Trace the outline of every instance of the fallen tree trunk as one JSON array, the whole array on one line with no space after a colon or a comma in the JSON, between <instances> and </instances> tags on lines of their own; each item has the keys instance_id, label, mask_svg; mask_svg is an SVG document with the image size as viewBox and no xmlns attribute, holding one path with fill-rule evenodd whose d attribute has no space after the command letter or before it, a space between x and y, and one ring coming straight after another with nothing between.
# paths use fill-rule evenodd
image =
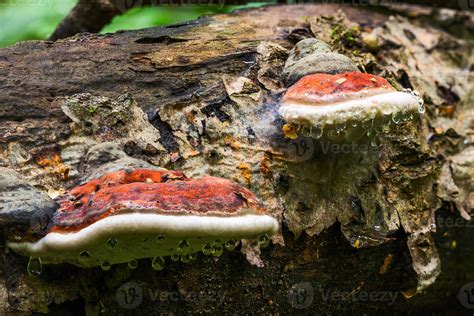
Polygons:
<instances>
[{"instance_id":1,"label":"fallen tree trunk","mask_svg":"<svg viewBox=\"0 0 474 316\"><path fill-rule=\"evenodd\" d=\"M282 222L282 235L274 238L274 245L261 253L265 268L252 267L240 253L227 253L218 259L201 257L191 265L169 263L164 271L155 272L146 260L141 260L137 270L120 264L107 273L95 268L84 270L66 265L46 266L39 278L26 275L27 260L3 248L0 281L0 300L5 311L70 311L85 307L91 313L114 313L130 307L139 312L288 312L299 308L328 314L335 311L386 310L409 311L414 303L425 311L466 310L457 299L458 290L472 277L473 241L466 220L474 204L472 146L473 128L472 45L463 36L472 36L472 14L450 11L444 16L425 10L415 18L389 17L390 12L376 13L368 7L339 7L335 5L273 6L207 18L184 24L105 35L82 35L55 42L27 42L0 50L0 164L17 170L34 185L55 197L79 182L88 170L84 156L93 146L109 140L121 145L126 154L166 168L183 170L189 177L210 174L235 180L253 190ZM427 105L428 114L419 119L392 126L390 131L383 134L376 148L357 146L348 150L326 150L323 141L300 138L291 142L281 134L282 119L277 114L279 97L286 87L280 74L289 50L298 40L313 36L328 42L338 51L349 56L361 69L384 76L400 87L419 89ZM119 134L117 126L108 126L87 116L68 111L67 97L80 93L116 99L127 92L150 121L138 124L133 118L122 121ZM435 27L450 18L450 33ZM440 268L438 250L443 271L433 285ZM426 294L412 295L428 286ZM440 209L438 218L435 222L435 210Z\"/></svg>"}]
</instances>

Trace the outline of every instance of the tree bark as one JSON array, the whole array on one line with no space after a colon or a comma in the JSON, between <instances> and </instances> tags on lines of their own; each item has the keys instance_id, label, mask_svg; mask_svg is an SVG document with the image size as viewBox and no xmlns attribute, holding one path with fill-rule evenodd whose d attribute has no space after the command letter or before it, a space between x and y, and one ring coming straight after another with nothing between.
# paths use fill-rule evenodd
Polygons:
<instances>
[{"instance_id":1,"label":"tree bark","mask_svg":"<svg viewBox=\"0 0 474 316\"><path fill-rule=\"evenodd\" d=\"M377 12L370 7L352 7L322 4L314 5L275 6L204 18L187 23L107 35L80 35L55 42L27 42L0 49L0 166L15 169L36 186L54 197L77 184L84 175L84 156L91 147L107 140L120 144L128 155L171 169L181 169L189 176L214 175L233 179L253 190L282 222L282 236L274 237L274 244L261 252L265 268L253 267L239 252L230 252L217 259L201 256L193 264L169 263L161 273L152 270L147 260L140 260L138 269L131 270L125 265L117 265L107 272L64 265L45 266L40 277L30 277L26 272L27 260L1 246L0 306L6 311L71 313L83 308L92 314L133 313L200 313L219 312L280 313L291 312L320 313L368 311L411 311L415 306L419 312L468 311L457 299L459 288L473 280L472 266L474 243L467 219L474 205L472 160L473 126L472 46L473 14L449 10L442 15L427 8L417 9L422 14L390 17L391 11ZM284 122L277 115L278 101L285 87L280 75L289 50L299 40L312 36L325 40L337 50L351 57L363 70L384 76L401 87L419 89L425 100L428 113L413 121L400 124L381 136L381 145L373 150L358 148L349 152L325 152L323 141L298 139L295 143L284 138L280 129ZM115 99L127 92L149 118L150 125L137 133L111 139L71 127L71 117L63 113L64 97L83 93ZM426 261L437 257L436 248L441 259L442 273L425 293L410 297L423 281ZM384 240L354 248L354 240L373 236L373 226L379 219L384 227ZM369 32L378 39L375 47L366 41ZM44 158L60 157L60 163L44 164ZM442 30L439 25L450 19L450 29ZM416 9L398 8L401 13Z\"/></svg>"}]
</instances>

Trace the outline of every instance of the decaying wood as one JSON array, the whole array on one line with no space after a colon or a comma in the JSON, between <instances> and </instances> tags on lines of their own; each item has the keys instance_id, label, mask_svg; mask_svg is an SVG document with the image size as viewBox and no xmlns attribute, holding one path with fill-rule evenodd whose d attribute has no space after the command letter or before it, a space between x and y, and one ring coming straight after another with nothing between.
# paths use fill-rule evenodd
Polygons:
<instances>
[{"instance_id":1,"label":"decaying wood","mask_svg":"<svg viewBox=\"0 0 474 316\"><path fill-rule=\"evenodd\" d=\"M274 238L275 244L261 253L265 268L251 267L240 253L227 253L219 259L200 257L193 265L170 263L164 271L156 273L144 259L135 271L122 264L105 273L97 269L82 270L71 266L45 266L39 278L26 275L27 260L3 248L0 281L0 301L8 311L40 311L85 308L92 313L124 312L128 306L135 312L287 312L305 308L311 312L355 311L361 309L409 311L413 303L428 311L439 311L441 307L463 310L456 302L456 294L472 272L473 248L472 233L460 216L468 217L474 203L472 191L473 167L472 155L473 129L472 45L458 34L444 32L426 21L372 12L369 7L344 7L340 13L337 5L274 6L202 19L189 23L102 36L82 35L55 42L28 42L0 49L0 165L15 169L36 186L54 197L84 178L87 151L96 144L113 140L129 155L169 169L180 169L192 177L208 174L234 179L254 191L282 222L282 235ZM429 112L421 118L395 126L381 137L381 144L374 149L359 146L346 152L326 151L323 142L308 140L288 141L279 130L284 122L277 116L278 100L285 87L279 75L289 50L299 39L316 36L353 59L361 69L389 78L393 84L421 91ZM118 126L106 126L91 113L85 115L74 112L68 96L80 93L115 99L126 93L136 101L133 114ZM430 268L439 270L437 250L441 259L442 273L426 293L409 298L418 285L429 285L437 271L427 271L430 262L437 262ZM123 295L131 288L141 290L143 300L138 306L127 305ZM456 225L446 224L445 217L457 218ZM148 122L136 120L145 112ZM383 231L373 232L378 222ZM387 297L394 297L395 306Z\"/></svg>"}]
</instances>

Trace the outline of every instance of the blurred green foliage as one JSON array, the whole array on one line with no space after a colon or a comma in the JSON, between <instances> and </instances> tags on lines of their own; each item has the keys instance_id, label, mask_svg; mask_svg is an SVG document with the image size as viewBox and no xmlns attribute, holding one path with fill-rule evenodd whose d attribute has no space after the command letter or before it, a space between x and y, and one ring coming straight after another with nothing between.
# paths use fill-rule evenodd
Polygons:
<instances>
[{"instance_id":1,"label":"blurred green foliage","mask_svg":"<svg viewBox=\"0 0 474 316\"><path fill-rule=\"evenodd\" d=\"M37 40L46 39L54 30L59 23L70 11L78 0L0 0L0 47L10 45L22 40ZM113 32L123 29L136 29L160 25L171 24L195 19L202 15L228 12L243 7L233 6L161 6L159 7L153 7L135 8L122 15L115 18L112 23L107 26L103 29L102 33ZM247 7L261 6L265 3L251 3Z\"/></svg>"}]
</instances>

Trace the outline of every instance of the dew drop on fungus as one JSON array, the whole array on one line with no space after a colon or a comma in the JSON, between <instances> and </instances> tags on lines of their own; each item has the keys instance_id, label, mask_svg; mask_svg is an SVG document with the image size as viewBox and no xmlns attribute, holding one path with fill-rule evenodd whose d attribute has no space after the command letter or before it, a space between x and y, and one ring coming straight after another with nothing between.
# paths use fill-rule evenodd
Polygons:
<instances>
[{"instance_id":1,"label":"dew drop on fungus","mask_svg":"<svg viewBox=\"0 0 474 316\"><path fill-rule=\"evenodd\" d=\"M306 137L310 137L311 135L310 130L311 129L307 127L303 127L301 131L302 135Z\"/></svg>"},{"instance_id":2,"label":"dew drop on fungus","mask_svg":"<svg viewBox=\"0 0 474 316\"><path fill-rule=\"evenodd\" d=\"M110 262L106 261L104 261L103 263L102 261L101 268L104 271L109 271L111 269L111 265Z\"/></svg>"},{"instance_id":3,"label":"dew drop on fungus","mask_svg":"<svg viewBox=\"0 0 474 316\"><path fill-rule=\"evenodd\" d=\"M165 266L165 262L164 258L160 256L155 256L157 257L152 258L152 268L157 271L159 271L163 270Z\"/></svg>"},{"instance_id":4,"label":"dew drop on fungus","mask_svg":"<svg viewBox=\"0 0 474 316\"><path fill-rule=\"evenodd\" d=\"M264 248L268 246L270 242L270 240L268 236L269 235L264 234L260 236L258 241L260 246L260 247Z\"/></svg>"},{"instance_id":5,"label":"dew drop on fungus","mask_svg":"<svg viewBox=\"0 0 474 316\"><path fill-rule=\"evenodd\" d=\"M181 261L184 263L188 263L196 260L197 256L197 254L195 253L188 253L188 254L181 256Z\"/></svg>"},{"instance_id":6,"label":"dew drop on fungus","mask_svg":"<svg viewBox=\"0 0 474 316\"><path fill-rule=\"evenodd\" d=\"M171 257L170 257L173 262L175 262L179 261L180 257L180 255L176 253L174 254L172 254Z\"/></svg>"},{"instance_id":7,"label":"dew drop on fungus","mask_svg":"<svg viewBox=\"0 0 474 316\"><path fill-rule=\"evenodd\" d=\"M117 242L117 240L116 239L112 237L107 240L106 245L109 250L111 250L116 246Z\"/></svg>"},{"instance_id":8,"label":"dew drop on fungus","mask_svg":"<svg viewBox=\"0 0 474 316\"><path fill-rule=\"evenodd\" d=\"M36 275L40 275L42 271L42 263L41 258L36 258L30 257L27 267L27 271L30 276Z\"/></svg>"},{"instance_id":9,"label":"dew drop on fungus","mask_svg":"<svg viewBox=\"0 0 474 316\"><path fill-rule=\"evenodd\" d=\"M211 252L214 257L218 257L222 255L223 251L223 248L221 244L216 243L213 247Z\"/></svg>"},{"instance_id":10,"label":"dew drop on fungus","mask_svg":"<svg viewBox=\"0 0 474 316\"><path fill-rule=\"evenodd\" d=\"M83 250L83 251L79 253L78 260L79 262L83 262L89 260L90 258L90 254L87 250Z\"/></svg>"},{"instance_id":11,"label":"dew drop on fungus","mask_svg":"<svg viewBox=\"0 0 474 316\"><path fill-rule=\"evenodd\" d=\"M420 103L419 101L419 106L418 111L421 115L422 114L426 112L426 108L423 101L421 101Z\"/></svg>"},{"instance_id":12,"label":"dew drop on fungus","mask_svg":"<svg viewBox=\"0 0 474 316\"><path fill-rule=\"evenodd\" d=\"M346 127L345 123L344 125L338 126L336 129L336 133L338 138L343 137L345 137L347 133Z\"/></svg>"},{"instance_id":13,"label":"dew drop on fungus","mask_svg":"<svg viewBox=\"0 0 474 316\"><path fill-rule=\"evenodd\" d=\"M235 250L236 246L237 248L238 242L234 240L228 240L225 244L225 246L226 250L231 251Z\"/></svg>"},{"instance_id":14,"label":"dew drop on fungus","mask_svg":"<svg viewBox=\"0 0 474 316\"><path fill-rule=\"evenodd\" d=\"M155 240L156 242L160 244L164 243L164 242L166 238L166 237L162 235L158 235Z\"/></svg>"},{"instance_id":15,"label":"dew drop on fungus","mask_svg":"<svg viewBox=\"0 0 474 316\"><path fill-rule=\"evenodd\" d=\"M205 244L202 248L202 251L204 255L211 255L212 253L212 249L213 249L212 245L211 245L209 243Z\"/></svg>"},{"instance_id":16,"label":"dew drop on fungus","mask_svg":"<svg viewBox=\"0 0 474 316\"><path fill-rule=\"evenodd\" d=\"M375 136L371 139L370 144L373 147L379 147L381 145L381 141L379 137L377 136Z\"/></svg>"},{"instance_id":17,"label":"dew drop on fungus","mask_svg":"<svg viewBox=\"0 0 474 316\"><path fill-rule=\"evenodd\" d=\"M134 268L135 270L138 266L138 261L136 260L132 260L128 262L128 267L133 270Z\"/></svg>"},{"instance_id":18,"label":"dew drop on fungus","mask_svg":"<svg viewBox=\"0 0 474 316\"><path fill-rule=\"evenodd\" d=\"M185 240L181 240L178 244L177 248L177 252L180 253L182 253L188 249L190 245L189 241Z\"/></svg>"},{"instance_id":19,"label":"dew drop on fungus","mask_svg":"<svg viewBox=\"0 0 474 316\"><path fill-rule=\"evenodd\" d=\"M320 126L318 125L316 126L311 128L310 131L310 136L316 139L318 139L322 137L324 130L324 126Z\"/></svg>"},{"instance_id":20,"label":"dew drop on fungus","mask_svg":"<svg viewBox=\"0 0 474 316\"><path fill-rule=\"evenodd\" d=\"M190 262L188 254L184 255L183 255L179 258L182 260L180 261L184 263L188 263Z\"/></svg>"},{"instance_id":21,"label":"dew drop on fungus","mask_svg":"<svg viewBox=\"0 0 474 316\"><path fill-rule=\"evenodd\" d=\"M397 112L396 112L392 114L392 119L393 123L398 124L399 124L402 119L401 114Z\"/></svg>"}]
</instances>

